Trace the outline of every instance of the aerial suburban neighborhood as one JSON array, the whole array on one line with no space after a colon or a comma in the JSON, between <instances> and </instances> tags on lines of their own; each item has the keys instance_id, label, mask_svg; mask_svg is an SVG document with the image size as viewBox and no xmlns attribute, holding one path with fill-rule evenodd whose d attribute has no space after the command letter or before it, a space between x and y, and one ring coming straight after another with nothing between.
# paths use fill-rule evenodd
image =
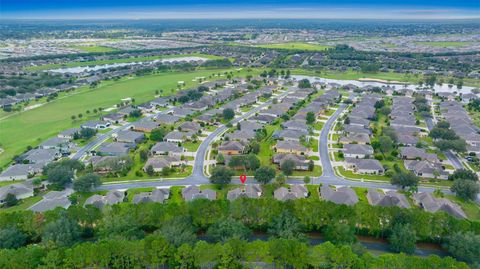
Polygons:
<instances>
[{"instance_id":1,"label":"aerial suburban neighborhood","mask_svg":"<svg viewBox=\"0 0 480 269\"><path fill-rule=\"evenodd\" d=\"M478 268L480 264L480 30L476 7L459 5L455 12L466 11L465 20L424 20L410 13L402 22L382 16L400 16L382 3L376 12L357 17L357 6L347 15L360 20L322 19L327 11L343 18L345 10L300 1L317 19L293 11L271 10L273 17L258 12L259 19L238 18L239 10L194 7L185 19L177 9L183 2L170 5L155 4L162 9L140 18L111 20L93 12L84 19L23 20L22 6L6 2L5 18L0 20L0 268ZM261 3L238 3L232 6L270 10ZM64 8L76 16L84 10L71 3ZM44 7L31 4L33 15L40 16ZM228 20L205 19L220 11ZM147 17L159 11L165 19Z\"/></svg>"}]
</instances>

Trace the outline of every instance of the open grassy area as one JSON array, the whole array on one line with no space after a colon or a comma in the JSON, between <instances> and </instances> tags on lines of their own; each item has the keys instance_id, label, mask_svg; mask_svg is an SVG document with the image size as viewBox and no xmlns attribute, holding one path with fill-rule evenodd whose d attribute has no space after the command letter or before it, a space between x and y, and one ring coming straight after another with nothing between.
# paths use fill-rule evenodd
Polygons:
<instances>
[{"instance_id":1,"label":"open grassy area","mask_svg":"<svg viewBox=\"0 0 480 269\"><path fill-rule=\"evenodd\" d=\"M418 42L413 42L416 44L429 46L434 47L456 47L467 46L471 44L472 44L472 42L460 41L420 41Z\"/></svg>"},{"instance_id":2,"label":"open grassy area","mask_svg":"<svg viewBox=\"0 0 480 269\"><path fill-rule=\"evenodd\" d=\"M38 195L36 196L30 197L19 201L18 205L6 208L0 208L0 211L6 212L10 212L27 210L28 208L43 199L42 198L40 195Z\"/></svg>"},{"instance_id":3,"label":"open grassy area","mask_svg":"<svg viewBox=\"0 0 480 269\"><path fill-rule=\"evenodd\" d=\"M95 45L73 45L68 47L72 48L77 49L82 51L91 53L96 52L108 52L117 51L117 49L105 46Z\"/></svg>"},{"instance_id":4,"label":"open grassy area","mask_svg":"<svg viewBox=\"0 0 480 269\"><path fill-rule=\"evenodd\" d=\"M52 101L40 107L30 110L21 112L0 120L0 143L5 151L0 154L0 167L10 162L13 156L19 154L29 146L36 146L44 140L55 135L60 131L80 125L80 120L72 121L70 117L98 107L107 108L120 102L122 98L133 97L138 104L155 98L155 90L164 89L163 95L170 95L175 92L178 81L185 81L187 88L197 85L191 80L199 76L208 77L213 74L223 73L223 70L201 70L187 73L183 72L160 73L141 77L126 77L116 81L104 81L96 88L83 87L61 98ZM99 114L94 116L83 117L82 122L94 118L98 118ZM235 71L237 76L245 75L247 71Z\"/></svg>"},{"instance_id":5,"label":"open grassy area","mask_svg":"<svg viewBox=\"0 0 480 269\"><path fill-rule=\"evenodd\" d=\"M222 57L211 55L194 53L192 54L166 55L156 56L133 57L129 58L121 58L105 60L86 61L82 62L79 61L75 62L76 61L60 64L49 64L37 66L32 66L24 68L27 71L38 71L52 69L56 69L68 67L74 67L89 66L110 64L119 63L127 63L136 62L151 61L160 59L164 59L195 56L210 59L222 59Z\"/></svg>"},{"instance_id":6,"label":"open grassy area","mask_svg":"<svg viewBox=\"0 0 480 269\"><path fill-rule=\"evenodd\" d=\"M295 50L316 51L322 51L327 49L331 47L327 46L318 44L307 43L297 42L292 42L290 43L284 43L268 44L256 45L255 47L267 48L274 49L284 49Z\"/></svg>"}]
</instances>

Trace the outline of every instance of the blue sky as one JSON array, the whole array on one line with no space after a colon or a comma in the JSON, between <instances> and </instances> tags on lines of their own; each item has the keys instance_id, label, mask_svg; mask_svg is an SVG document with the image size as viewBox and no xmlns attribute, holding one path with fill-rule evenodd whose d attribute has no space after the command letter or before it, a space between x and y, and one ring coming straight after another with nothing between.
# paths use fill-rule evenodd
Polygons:
<instances>
[{"instance_id":1,"label":"blue sky","mask_svg":"<svg viewBox=\"0 0 480 269\"><path fill-rule=\"evenodd\" d=\"M225 18L356 18L401 19L437 19L460 18L480 18L480 0L431 0L427 1L417 0L330 0L324 1L302 0L251 0L243 1L221 0L180 0L138 0L134 1L130 0L0 0L0 18L36 19L40 18L77 19L158 19Z\"/></svg>"}]
</instances>

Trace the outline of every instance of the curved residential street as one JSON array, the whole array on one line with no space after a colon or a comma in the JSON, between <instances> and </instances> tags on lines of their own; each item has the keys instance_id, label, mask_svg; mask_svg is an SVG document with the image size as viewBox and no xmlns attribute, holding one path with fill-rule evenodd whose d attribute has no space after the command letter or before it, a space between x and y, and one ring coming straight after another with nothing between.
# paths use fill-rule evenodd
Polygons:
<instances>
[{"instance_id":1,"label":"curved residential street","mask_svg":"<svg viewBox=\"0 0 480 269\"><path fill-rule=\"evenodd\" d=\"M153 179L150 182L145 180L136 182L135 181L118 183L112 183L100 186L99 190L125 189L147 187L157 187L182 186L196 184L208 184L209 182L204 172L205 159L209 146L214 140L228 129L225 125L222 125L204 139L197 150L192 174L186 178L180 179ZM380 182L356 180L347 179L336 175L330 160L328 146L328 135L332 127L339 116L345 109L348 105L341 103L336 111L329 118L323 127L319 139L319 156L322 164L323 174L319 177L311 177L311 184L318 184L343 185L352 187L397 189L397 187L385 182ZM262 109L270 105L272 101L271 100L254 108L231 121L232 125L250 117ZM116 130L113 130L108 133L101 136L92 143L91 149L98 145L110 136ZM439 188L419 186L417 191L424 192L432 192ZM292 184L304 184L302 179L291 179L286 182ZM239 179L236 178L232 180L232 184L241 184ZM282 97L288 95L287 91L277 97ZM444 189L444 193L452 193L448 190ZM250 176L248 181L252 182L253 180Z\"/></svg>"}]
</instances>

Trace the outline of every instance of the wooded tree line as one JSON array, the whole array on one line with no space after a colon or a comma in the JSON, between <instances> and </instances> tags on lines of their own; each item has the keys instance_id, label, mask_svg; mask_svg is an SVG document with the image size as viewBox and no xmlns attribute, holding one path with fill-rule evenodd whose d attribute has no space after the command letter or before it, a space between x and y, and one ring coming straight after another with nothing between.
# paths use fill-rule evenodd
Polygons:
<instances>
[{"instance_id":1,"label":"wooded tree line","mask_svg":"<svg viewBox=\"0 0 480 269\"><path fill-rule=\"evenodd\" d=\"M98 257L94 248L108 247L103 244L112 244L112 251L107 254L118 258L124 254L138 262L149 262L138 258L144 255L131 250L114 253L115 246L122 243L114 240L141 240L148 234L160 234L169 243L179 248L175 251L198 244L197 234L205 232L207 237L216 241L225 243L232 239L247 239L252 231L264 231L273 238L297 241L304 245L306 241L305 232L320 231L332 242L355 246L354 234L388 238L392 249L407 251L416 240L442 243L457 259L474 262L480 251L480 223L457 219L445 214L431 214L418 209L402 209L394 207L374 207L363 204L353 206L337 205L330 202L306 199L284 202L268 198L257 199L219 200L212 201L200 199L189 203L169 201L165 204L150 203L135 205L128 203L119 204L101 211L93 207L73 206L66 210L60 209L43 213L35 213L27 211L0 214L0 241L5 242L0 248L21 248L16 252L8 251L0 252L0 259L29 261L20 257L32 255L39 260L49 256L76 255L80 250L51 250L70 247L87 248ZM9 242L5 238L19 238ZM86 241L96 241L97 243L82 243ZM83 259L84 255L72 259ZM33 268L33 265L19 268ZM237 256L233 256L237 261L241 259ZM172 259L181 254L175 253Z\"/></svg>"},{"instance_id":2,"label":"wooded tree line","mask_svg":"<svg viewBox=\"0 0 480 269\"><path fill-rule=\"evenodd\" d=\"M441 258L435 255L424 258L402 254L374 256L368 253L358 255L348 246L335 246L329 242L311 247L304 243L297 240L279 239L271 239L267 241L256 241L248 242L243 240L233 239L225 243L208 243L204 241L198 241L193 244L183 244L177 247L171 244L160 235L154 234L141 240L129 241L124 239L116 240L107 240L96 243L82 243L70 248L49 249L39 246L34 246L17 250L0 250L0 267L5 269L14 268L231 268L249 268L256 265L260 266L274 264L276 268L409 268L469 268L466 264L456 261L451 257Z\"/></svg>"}]
</instances>

